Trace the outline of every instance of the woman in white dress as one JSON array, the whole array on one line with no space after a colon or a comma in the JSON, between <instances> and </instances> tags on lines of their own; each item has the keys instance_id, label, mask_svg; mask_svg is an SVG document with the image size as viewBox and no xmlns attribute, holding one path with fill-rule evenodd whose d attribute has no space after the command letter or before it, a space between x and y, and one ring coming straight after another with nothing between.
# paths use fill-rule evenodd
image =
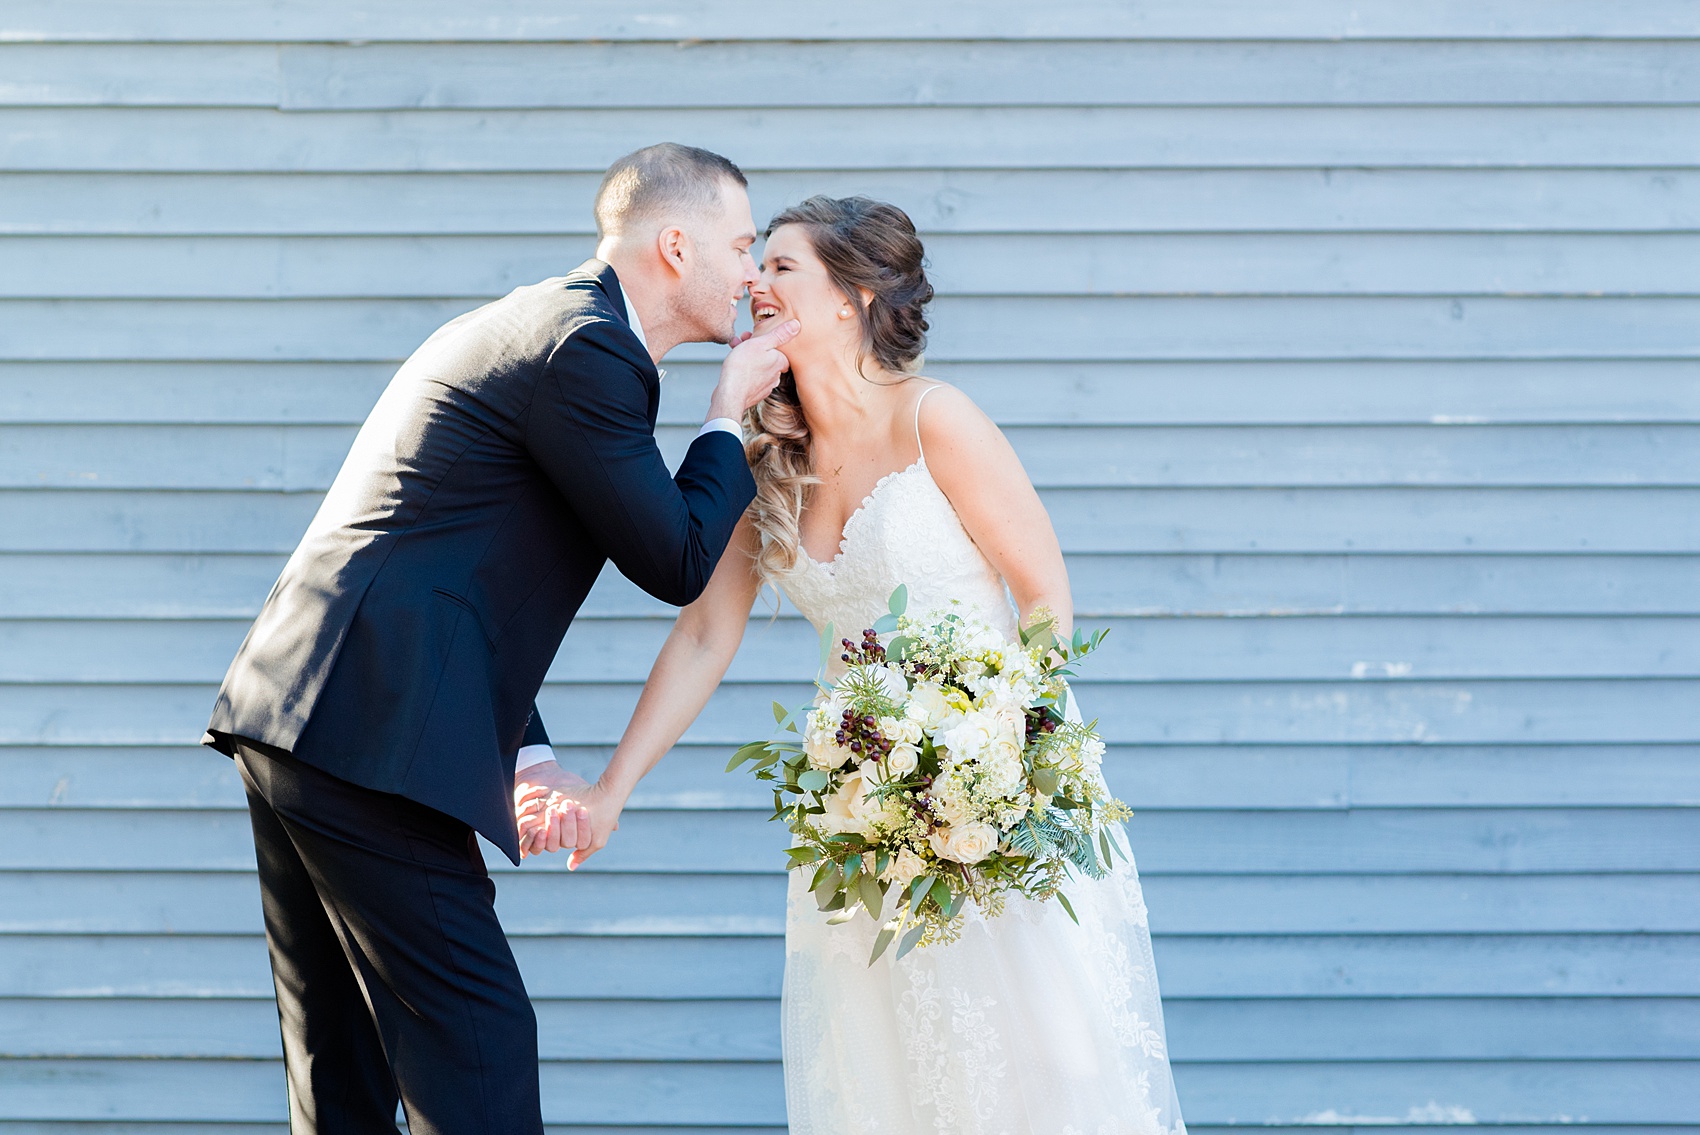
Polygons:
<instances>
[{"instance_id":1,"label":"woman in white dress","mask_svg":"<svg viewBox=\"0 0 1700 1135\"><path fill-rule=\"evenodd\" d=\"M996 426L960 391L914 373L925 345L924 305L932 298L915 229L901 209L862 198L815 198L779 213L768 230L760 285L750 291L756 326L794 318L802 329L784 349L792 369L777 391L751 413L745 433L759 492L704 595L680 614L606 771L576 802L595 833L586 854L603 845L634 785L678 739L707 702L731 662L762 583L775 584L818 629L828 622L850 637L875 622L896 586L906 584L913 615L957 603L1013 636L1020 619L1046 607L1069 632L1073 606L1064 562L1048 516L1011 447ZM1130 855L1107 879L1069 884L1078 925L1056 904L1012 899L1003 915L987 920L970 904L960 939L867 963L877 926L866 915L829 927L798 872L790 873L782 1038L791 1135L1152 1135L1184 1132L1169 1067L1144 905Z\"/></svg>"}]
</instances>

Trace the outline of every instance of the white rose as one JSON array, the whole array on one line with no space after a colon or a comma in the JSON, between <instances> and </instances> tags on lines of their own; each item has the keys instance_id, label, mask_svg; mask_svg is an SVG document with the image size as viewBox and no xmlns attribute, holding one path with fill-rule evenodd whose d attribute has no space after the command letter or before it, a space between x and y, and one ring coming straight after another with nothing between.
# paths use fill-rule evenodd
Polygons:
<instances>
[{"instance_id":1,"label":"white rose","mask_svg":"<svg viewBox=\"0 0 1700 1135\"><path fill-rule=\"evenodd\" d=\"M876 809L866 798L867 778L860 769L847 775L838 790L821 801L826 812L819 823L822 828L833 833L851 832L867 835L872 812Z\"/></svg>"},{"instance_id":2,"label":"white rose","mask_svg":"<svg viewBox=\"0 0 1700 1135\"><path fill-rule=\"evenodd\" d=\"M883 764L888 772L899 777L909 775L917 769L919 761L919 750L913 744L899 743L884 757Z\"/></svg>"},{"instance_id":3,"label":"white rose","mask_svg":"<svg viewBox=\"0 0 1700 1135\"><path fill-rule=\"evenodd\" d=\"M930 834L928 838L933 851L942 858L966 864L978 863L994 852L998 846L999 834L991 825L983 823L969 823L943 829Z\"/></svg>"},{"instance_id":4,"label":"white rose","mask_svg":"<svg viewBox=\"0 0 1700 1135\"><path fill-rule=\"evenodd\" d=\"M849 748L836 744L836 729L811 727L804 741L804 750L811 767L824 771L831 771L842 767L853 755Z\"/></svg>"},{"instance_id":5,"label":"white rose","mask_svg":"<svg viewBox=\"0 0 1700 1135\"><path fill-rule=\"evenodd\" d=\"M939 684L927 682L917 683L911 694L911 713L918 713L925 728L930 731L938 729L954 712Z\"/></svg>"},{"instance_id":6,"label":"white rose","mask_svg":"<svg viewBox=\"0 0 1700 1135\"><path fill-rule=\"evenodd\" d=\"M882 877L887 882L900 889L908 885L913 879L927 871L927 863L922 857L905 846L888 865L886 871Z\"/></svg>"}]
</instances>

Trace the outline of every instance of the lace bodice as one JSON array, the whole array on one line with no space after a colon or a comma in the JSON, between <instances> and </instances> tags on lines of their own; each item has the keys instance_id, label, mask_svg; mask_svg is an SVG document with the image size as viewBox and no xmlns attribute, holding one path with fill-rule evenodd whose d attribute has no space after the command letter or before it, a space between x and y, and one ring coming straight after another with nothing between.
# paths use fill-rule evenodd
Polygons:
<instances>
[{"instance_id":1,"label":"lace bodice","mask_svg":"<svg viewBox=\"0 0 1700 1135\"><path fill-rule=\"evenodd\" d=\"M855 639L886 611L890 594L901 584L909 588L908 612L921 617L953 607L965 616L971 612L1013 638L1019 618L1002 577L970 537L953 506L931 476L923 456L910 466L881 479L845 524L838 554L828 563L819 563L799 548L797 562L776 582L817 631L830 621L839 637ZM835 677L843 665L835 657L827 677Z\"/></svg>"}]
</instances>

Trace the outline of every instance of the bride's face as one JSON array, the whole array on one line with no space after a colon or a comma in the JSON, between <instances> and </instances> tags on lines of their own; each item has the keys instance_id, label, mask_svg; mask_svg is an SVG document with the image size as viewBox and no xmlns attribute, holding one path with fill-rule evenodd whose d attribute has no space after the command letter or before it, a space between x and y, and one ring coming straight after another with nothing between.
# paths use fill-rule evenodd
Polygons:
<instances>
[{"instance_id":1,"label":"bride's face","mask_svg":"<svg viewBox=\"0 0 1700 1135\"><path fill-rule=\"evenodd\" d=\"M796 319L802 328L787 349L787 353L840 347L855 340L861 334L849 300L835 287L802 226L784 225L775 230L767 240L760 269L760 282L750 289L752 317L758 334L770 321Z\"/></svg>"}]
</instances>

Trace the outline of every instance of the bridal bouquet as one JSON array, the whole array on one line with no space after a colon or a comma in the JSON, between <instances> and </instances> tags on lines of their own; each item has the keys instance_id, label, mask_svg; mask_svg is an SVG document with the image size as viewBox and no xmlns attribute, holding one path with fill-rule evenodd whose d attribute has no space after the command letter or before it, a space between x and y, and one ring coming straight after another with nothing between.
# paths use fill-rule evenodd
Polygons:
<instances>
[{"instance_id":1,"label":"bridal bouquet","mask_svg":"<svg viewBox=\"0 0 1700 1135\"><path fill-rule=\"evenodd\" d=\"M1075 914L1061 888L1073 871L1101 879L1119 850L1106 829L1132 815L1124 804L1109 797L1099 771L1105 745L1092 725L1067 717L1069 665L1097 648L1105 632L1059 640L1051 618L1037 621L1012 642L983 622L948 612L929 622L906 617L906 587L891 596L890 611L856 641L839 640L846 672L809 705L791 712L775 702L775 718L791 738L753 742L738 749L727 771L751 761L755 777L774 784L775 815L793 834L789 868L813 872L809 889L832 922L846 922L861 908L880 924L870 964L896 940L898 953L957 937L969 898L988 916L1001 914L1008 894L1059 902L1072 919ZM834 648L830 623L822 632L822 666Z\"/></svg>"}]
</instances>

